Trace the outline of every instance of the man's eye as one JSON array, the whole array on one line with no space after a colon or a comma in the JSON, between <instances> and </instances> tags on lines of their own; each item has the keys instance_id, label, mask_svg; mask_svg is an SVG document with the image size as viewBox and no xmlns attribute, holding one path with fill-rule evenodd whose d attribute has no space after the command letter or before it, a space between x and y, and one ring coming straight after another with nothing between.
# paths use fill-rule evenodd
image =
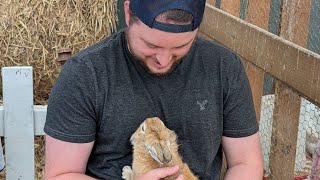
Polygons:
<instances>
[{"instance_id":1,"label":"man's eye","mask_svg":"<svg viewBox=\"0 0 320 180\"><path fill-rule=\"evenodd\" d=\"M188 45L184 45L176 47L173 49L181 49L187 46Z\"/></svg>"},{"instance_id":2,"label":"man's eye","mask_svg":"<svg viewBox=\"0 0 320 180\"><path fill-rule=\"evenodd\" d=\"M150 48L154 48L152 49L157 48L157 46L149 44L146 45Z\"/></svg>"}]
</instances>

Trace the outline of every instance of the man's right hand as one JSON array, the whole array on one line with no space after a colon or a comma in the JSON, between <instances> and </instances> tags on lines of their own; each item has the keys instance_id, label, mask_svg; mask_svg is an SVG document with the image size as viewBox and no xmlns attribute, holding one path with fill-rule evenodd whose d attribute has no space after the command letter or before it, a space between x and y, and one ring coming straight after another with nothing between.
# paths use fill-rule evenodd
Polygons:
<instances>
[{"instance_id":1,"label":"man's right hand","mask_svg":"<svg viewBox=\"0 0 320 180\"><path fill-rule=\"evenodd\" d=\"M143 175L141 176L136 177L136 180L146 180L144 179L153 180L159 180L166 177L173 175L179 170L179 166L177 164L176 166L170 167L159 168L151 170ZM175 180L184 180L184 179L183 175L179 175L179 177Z\"/></svg>"}]
</instances>

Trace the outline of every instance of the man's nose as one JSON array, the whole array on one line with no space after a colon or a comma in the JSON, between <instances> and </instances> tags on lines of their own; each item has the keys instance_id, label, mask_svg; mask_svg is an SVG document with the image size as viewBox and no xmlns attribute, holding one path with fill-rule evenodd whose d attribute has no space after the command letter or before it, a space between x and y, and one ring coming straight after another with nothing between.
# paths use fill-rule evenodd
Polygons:
<instances>
[{"instance_id":1,"label":"man's nose","mask_svg":"<svg viewBox=\"0 0 320 180\"><path fill-rule=\"evenodd\" d=\"M168 65L171 61L173 57L173 56L170 50L162 50L158 52L156 56L156 59L160 65L164 67Z\"/></svg>"}]
</instances>

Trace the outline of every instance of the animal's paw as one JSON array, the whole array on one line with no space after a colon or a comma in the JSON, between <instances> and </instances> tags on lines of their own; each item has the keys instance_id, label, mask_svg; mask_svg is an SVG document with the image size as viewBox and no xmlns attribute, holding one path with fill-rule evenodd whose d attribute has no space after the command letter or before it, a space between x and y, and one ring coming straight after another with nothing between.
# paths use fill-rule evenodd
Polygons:
<instances>
[{"instance_id":1,"label":"animal's paw","mask_svg":"<svg viewBox=\"0 0 320 180\"><path fill-rule=\"evenodd\" d=\"M133 171L130 166L124 166L122 170L122 178L126 180L134 180L134 175Z\"/></svg>"}]
</instances>

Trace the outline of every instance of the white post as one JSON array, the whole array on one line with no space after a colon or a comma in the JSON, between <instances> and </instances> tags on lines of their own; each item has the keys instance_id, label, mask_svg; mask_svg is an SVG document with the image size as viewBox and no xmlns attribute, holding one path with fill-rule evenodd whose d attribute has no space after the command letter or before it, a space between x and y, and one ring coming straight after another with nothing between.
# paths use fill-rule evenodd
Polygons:
<instances>
[{"instance_id":1,"label":"white post","mask_svg":"<svg viewBox=\"0 0 320 180\"><path fill-rule=\"evenodd\" d=\"M33 80L32 67L2 67L3 89L4 120L5 147L6 169L6 179L35 180L34 153L34 140L33 95Z\"/></svg>"}]
</instances>

